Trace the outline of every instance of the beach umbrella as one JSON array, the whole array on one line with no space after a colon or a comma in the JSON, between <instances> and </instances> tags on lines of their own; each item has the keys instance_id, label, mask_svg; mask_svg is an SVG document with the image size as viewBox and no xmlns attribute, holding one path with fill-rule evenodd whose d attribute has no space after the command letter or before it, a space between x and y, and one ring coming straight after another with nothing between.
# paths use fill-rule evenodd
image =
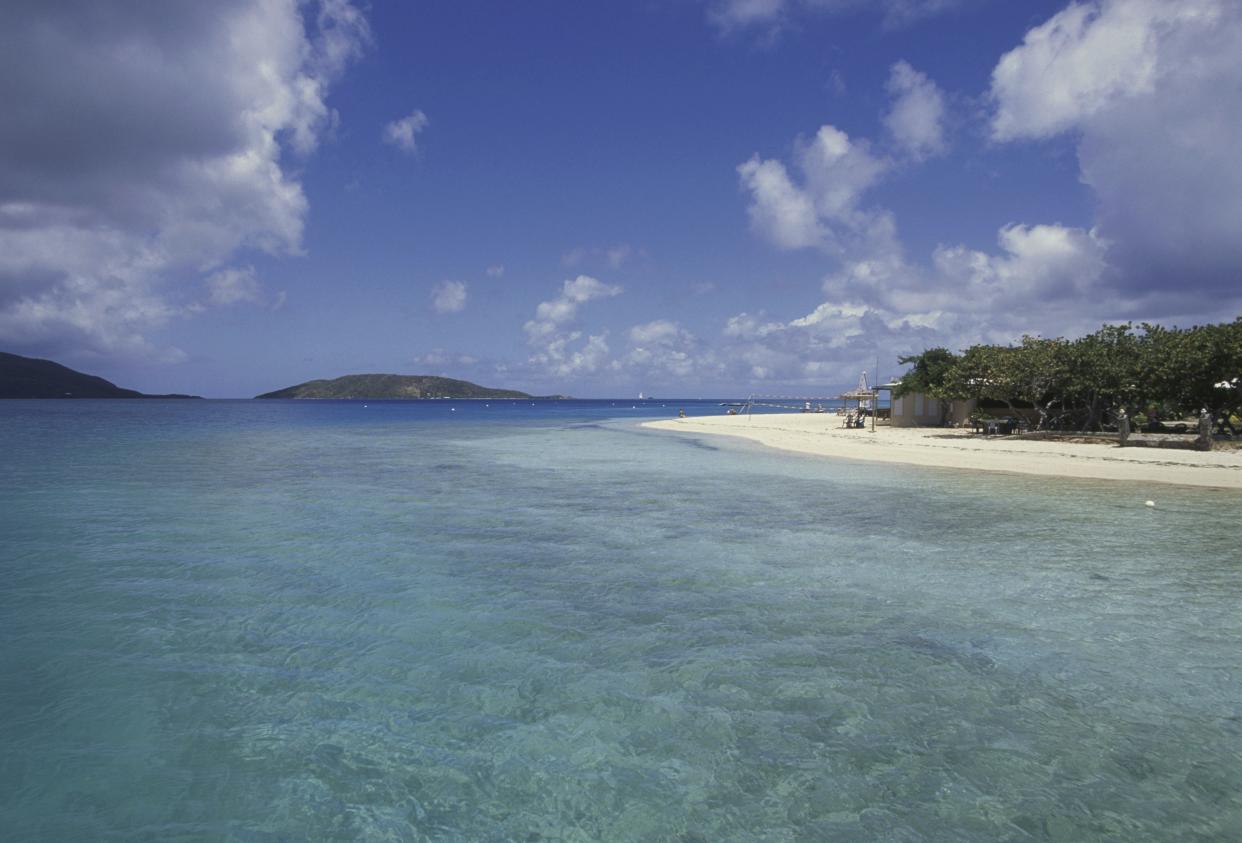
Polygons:
<instances>
[{"instance_id":1,"label":"beach umbrella","mask_svg":"<svg viewBox=\"0 0 1242 843\"><path fill-rule=\"evenodd\" d=\"M860 412L865 401L871 408L872 426L874 431L875 419L878 408L878 390L870 388L868 384L866 371L862 371L858 384L855 389L845 392L837 396L838 400L847 401L857 401Z\"/></svg>"}]
</instances>

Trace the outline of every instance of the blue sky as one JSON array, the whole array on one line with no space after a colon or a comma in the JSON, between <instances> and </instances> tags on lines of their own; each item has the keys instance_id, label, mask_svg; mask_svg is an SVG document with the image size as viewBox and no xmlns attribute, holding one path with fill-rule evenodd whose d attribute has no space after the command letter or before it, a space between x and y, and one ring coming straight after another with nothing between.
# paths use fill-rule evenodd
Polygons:
<instances>
[{"instance_id":1,"label":"blue sky","mask_svg":"<svg viewBox=\"0 0 1242 843\"><path fill-rule=\"evenodd\" d=\"M0 186L0 349L51 358L141 390L239 398L309 379L361 372L436 373L498 386L577 395L825 395L854 382L860 369L897 373L896 358L925 348L1086 333L1104 321L1143 320L1183 324L1231 319L1240 311L1242 180L1231 157L1242 128L1242 10L1227 0L1057 2L982 0L651 0L647 2L377 2L254 0L146 4L92 2L8 5L0 38Z\"/></svg>"}]
</instances>

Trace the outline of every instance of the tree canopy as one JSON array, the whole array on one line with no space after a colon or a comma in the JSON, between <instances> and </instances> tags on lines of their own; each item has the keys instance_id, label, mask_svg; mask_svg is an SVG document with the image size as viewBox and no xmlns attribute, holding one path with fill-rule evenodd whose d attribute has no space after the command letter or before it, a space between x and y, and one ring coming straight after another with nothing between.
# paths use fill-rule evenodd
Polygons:
<instances>
[{"instance_id":1,"label":"tree canopy","mask_svg":"<svg viewBox=\"0 0 1242 843\"><path fill-rule=\"evenodd\" d=\"M1204 408L1217 415L1242 412L1242 319L1231 322L1180 329L1148 324L1105 325L1093 334L1071 340L1027 336L1014 346L975 345L956 355L943 348L932 348L918 355L900 358L900 362L911 366L893 393L895 397L919 391L938 399L973 399L1031 406L1039 413L1039 427L1070 427L1085 430L1098 429L1108 416L1125 407L1132 412L1154 411L1160 417L1195 414Z\"/></svg>"}]
</instances>

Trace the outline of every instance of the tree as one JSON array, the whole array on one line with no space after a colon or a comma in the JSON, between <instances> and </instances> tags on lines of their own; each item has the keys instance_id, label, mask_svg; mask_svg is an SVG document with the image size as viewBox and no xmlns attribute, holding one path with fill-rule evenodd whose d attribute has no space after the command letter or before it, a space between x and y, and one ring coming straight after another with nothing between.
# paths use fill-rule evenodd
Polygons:
<instances>
[{"instance_id":1,"label":"tree","mask_svg":"<svg viewBox=\"0 0 1242 843\"><path fill-rule=\"evenodd\" d=\"M1206 408L1217 416L1242 412L1242 319L1231 322L1181 329L1145 324L1137 330L1131 324L1105 325L1094 333L1072 340L1025 336L1018 346L975 345L957 356L940 347L899 360L914 366L902 378L895 397L917 391L943 400L960 398L1007 403L1012 411L1017 401L1037 408L1040 428L1067 423L1084 431L1100 429L1107 415L1125 407L1157 406L1168 412L1191 416Z\"/></svg>"},{"instance_id":2,"label":"tree","mask_svg":"<svg viewBox=\"0 0 1242 843\"><path fill-rule=\"evenodd\" d=\"M947 349L938 347L926 350L921 354L898 358L900 364L912 364L912 368L903 375L894 391L894 397L902 397L908 394L919 392L937 397L942 389L948 372L959 358Z\"/></svg>"},{"instance_id":3,"label":"tree","mask_svg":"<svg viewBox=\"0 0 1242 843\"><path fill-rule=\"evenodd\" d=\"M941 425L945 422L948 406L945 401L944 386L948 374L959 358L945 348L939 347L926 350L922 354L902 357L897 360L901 365L912 364L912 368L905 373L893 391L894 398L900 398L908 394L922 393L937 400Z\"/></svg>"}]
</instances>

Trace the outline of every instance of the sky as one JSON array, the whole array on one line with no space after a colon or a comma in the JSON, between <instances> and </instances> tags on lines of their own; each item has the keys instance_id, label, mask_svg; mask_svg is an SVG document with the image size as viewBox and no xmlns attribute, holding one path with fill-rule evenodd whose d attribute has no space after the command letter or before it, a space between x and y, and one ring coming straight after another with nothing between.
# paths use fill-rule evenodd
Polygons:
<instances>
[{"instance_id":1,"label":"sky","mask_svg":"<svg viewBox=\"0 0 1242 843\"><path fill-rule=\"evenodd\" d=\"M926 349L1086 334L1108 321L1192 326L1242 314L1242 61L1242 4L1229 0L600 0L493 0L212 0L8 0L0 16L0 351L48 358L143 391L243 398L315 378L372 372L440 375L541 394L607 397L827 396L856 383L862 369L885 379L902 371L897 359Z\"/></svg>"}]
</instances>

